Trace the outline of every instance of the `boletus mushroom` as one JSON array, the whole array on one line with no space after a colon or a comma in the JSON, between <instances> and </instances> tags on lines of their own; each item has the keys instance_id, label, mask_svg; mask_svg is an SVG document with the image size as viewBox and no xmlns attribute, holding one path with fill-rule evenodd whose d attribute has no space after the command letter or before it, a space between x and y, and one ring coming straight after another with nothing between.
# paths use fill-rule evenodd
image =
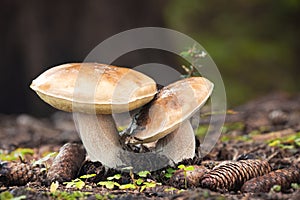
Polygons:
<instances>
[{"instance_id":1,"label":"boletus mushroom","mask_svg":"<svg viewBox=\"0 0 300 200\"><path fill-rule=\"evenodd\" d=\"M101 162L106 166L112 168L119 168L132 166L134 172L145 170L155 170L165 166L194 156L195 146L195 141L193 130L190 123L187 119L200 107L201 107L210 95L212 88L212 83L203 78L193 78L180 81L164 88L153 102L145 105L152 100L157 92L155 81L149 77L141 73L131 69L96 63L70 63L51 68L43 73L33 81L30 87L47 103L60 110L69 112L73 112L74 120L83 143L91 160ZM141 113L148 113L145 124L137 123L137 130L131 126L130 128L134 133L128 137L138 143L149 142L159 140L153 152L143 153L136 153L128 151L124 149L124 142L121 138L118 131L112 114L126 112L143 107ZM161 119L164 123L163 129L153 127L162 125L154 122ZM170 103L158 103L160 98L164 100L171 98ZM142 131L136 131L146 126L146 134ZM157 118L160 114L167 118ZM142 111L147 109L149 112ZM174 106L170 106L173 102ZM171 112L175 112L173 116ZM178 86L173 87L174 84Z\"/></svg>"},{"instance_id":2,"label":"boletus mushroom","mask_svg":"<svg viewBox=\"0 0 300 200\"><path fill-rule=\"evenodd\" d=\"M153 101L142 109L140 111L133 119L131 124L123 134L128 135L126 139L128 143L147 143L156 141L164 137L179 127L181 123L187 120L201 108L207 100L211 94L213 89L213 83L202 77L192 77L177 81L161 89Z\"/></svg>"},{"instance_id":3,"label":"boletus mushroom","mask_svg":"<svg viewBox=\"0 0 300 200\"><path fill-rule=\"evenodd\" d=\"M65 64L51 68L43 73L33 81L30 87L47 103L60 110L71 112L79 112L93 114L106 114L119 113L138 108L152 100L157 91L156 90L156 84L153 79L139 72L130 69L108 65L95 63L71 63L69 64Z\"/></svg>"}]
</instances>

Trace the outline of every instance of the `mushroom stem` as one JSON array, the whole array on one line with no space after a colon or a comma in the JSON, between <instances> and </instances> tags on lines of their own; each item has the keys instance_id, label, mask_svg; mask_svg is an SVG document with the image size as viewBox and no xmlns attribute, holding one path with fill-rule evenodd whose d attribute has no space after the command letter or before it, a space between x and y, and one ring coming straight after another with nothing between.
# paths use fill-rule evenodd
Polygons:
<instances>
[{"instance_id":1,"label":"mushroom stem","mask_svg":"<svg viewBox=\"0 0 300 200\"><path fill-rule=\"evenodd\" d=\"M177 163L183 160L184 159L194 158L195 154L196 143L195 138L194 132L189 120L187 120L177 129L163 138L159 140L158 141L156 145L156 151L161 153L169 157L173 162Z\"/></svg>"},{"instance_id":2,"label":"mushroom stem","mask_svg":"<svg viewBox=\"0 0 300 200\"><path fill-rule=\"evenodd\" d=\"M129 166L133 167L133 172L138 172L144 170L153 171L180 161L184 159L193 158L195 154L195 140L193 130L189 121L184 122L181 127L176 130L168 136L160 140L156 148L153 152L141 153L136 153L124 150L120 142L120 138L116 129L112 115L92 115L80 113L74 113L74 120L83 143L89 156L92 161L99 161L107 167L121 169Z\"/></svg>"},{"instance_id":3,"label":"mushroom stem","mask_svg":"<svg viewBox=\"0 0 300 200\"><path fill-rule=\"evenodd\" d=\"M117 131L112 115L103 115L101 114L93 115L81 113L74 113L73 115L76 126L81 138L84 145L89 156L92 161L100 161L104 164L109 167L115 168L123 163L120 160L117 156L122 149L122 147L119 141L118 131Z\"/></svg>"}]
</instances>

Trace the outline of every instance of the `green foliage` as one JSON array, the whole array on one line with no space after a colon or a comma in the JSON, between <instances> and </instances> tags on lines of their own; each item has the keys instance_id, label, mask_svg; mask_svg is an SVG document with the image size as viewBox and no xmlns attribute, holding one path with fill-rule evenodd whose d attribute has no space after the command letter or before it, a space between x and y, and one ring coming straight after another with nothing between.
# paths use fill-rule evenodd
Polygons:
<instances>
[{"instance_id":1,"label":"green foliage","mask_svg":"<svg viewBox=\"0 0 300 200\"><path fill-rule=\"evenodd\" d=\"M176 170L172 168L167 168L167 172L165 174L166 179L167 178L171 178L174 173L175 171L176 173Z\"/></svg>"},{"instance_id":2,"label":"green foliage","mask_svg":"<svg viewBox=\"0 0 300 200\"><path fill-rule=\"evenodd\" d=\"M152 174L148 171L140 171L139 173L138 171L138 176L141 177L145 178L149 175Z\"/></svg>"},{"instance_id":3,"label":"green foliage","mask_svg":"<svg viewBox=\"0 0 300 200\"><path fill-rule=\"evenodd\" d=\"M26 197L27 196L23 195L16 197L15 197L8 191L4 191L6 192L1 192L0 195L0 200L19 200L26 199Z\"/></svg>"},{"instance_id":4,"label":"green foliage","mask_svg":"<svg viewBox=\"0 0 300 200\"><path fill-rule=\"evenodd\" d=\"M86 179L96 176L96 174L87 174L89 175L84 175L69 182L65 182L62 184L66 184L66 188L71 188L82 189L85 185L86 187L86 183L81 179Z\"/></svg>"},{"instance_id":5,"label":"green foliage","mask_svg":"<svg viewBox=\"0 0 300 200\"><path fill-rule=\"evenodd\" d=\"M121 178L121 174L115 174L115 175L111 177L107 177L107 180L113 180L114 179L119 180Z\"/></svg>"},{"instance_id":6,"label":"green foliage","mask_svg":"<svg viewBox=\"0 0 300 200\"><path fill-rule=\"evenodd\" d=\"M116 183L118 182L112 181L101 181L96 184L98 185L104 186L108 189L114 189L115 185L117 187L120 187L120 184Z\"/></svg>"},{"instance_id":7,"label":"green foliage","mask_svg":"<svg viewBox=\"0 0 300 200\"><path fill-rule=\"evenodd\" d=\"M226 93L228 97L229 105L237 105L249 100L249 99L276 89L295 91L299 90L300 86L297 82L300 68L298 66L299 44L298 35L300 35L300 27L297 20L299 16L300 8L298 0L282 0L274 1L270 0L262 1L257 0L251 1L244 1L234 0L229 4L225 1L204 1L192 0L188 1L174 0L168 3L165 9L165 18L167 26L182 32L194 38L201 43L214 60L221 71L226 88Z\"/></svg>"},{"instance_id":8,"label":"green foliage","mask_svg":"<svg viewBox=\"0 0 300 200\"><path fill-rule=\"evenodd\" d=\"M296 183L292 183L291 186L293 189L298 190L300 189L300 184Z\"/></svg>"},{"instance_id":9,"label":"green foliage","mask_svg":"<svg viewBox=\"0 0 300 200\"><path fill-rule=\"evenodd\" d=\"M194 167L192 166L186 166L182 164L178 166L178 169L182 169L184 173L185 183L185 187L187 190L188 185L187 187L187 171L193 171L194 169Z\"/></svg>"},{"instance_id":10,"label":"green foliage","mask_svg":"<svg viewBox=\"0 0 300 200\"><path fill-rule=\"evenodd\" d=\"M125 190L128 189L136 189L137 187L135 184L131 183L127 184L124 184L119 186L119 189Z\"/></svg>"},{"instance_id":11,"label":"green foliage","mask_svg":"<svg viewBox=\"0 0 300 200\"><path fill-rule=\"evenodd\" d=\"M127 127L128 126L118 126L117 128L118 132L120 132L124 131Z\"/></svg>"},{"instance_id":12,"label":"green foliage","mask_svg":"<svg viewBox=\"0 0 300 200\"><path fill-rule=\"evenodd\" d=\"M56 192L59 186L59 182L57 180L56 182L52 182L50 186L50 192L52 193Z\"/></svg>"},{"instance_id":13,"label":"green foliage","mask_svg":"<svg viewBox=\"0 0 300 200\"><path fill-rule=\"evenodd\" d=\"M300 132L297 133L286 137L278 138L277 139L268 141L268 145L271 146L275 146L279 147L283 149L296 149L300 147Z\"/></svg>"},{"instance_id":14,"label":"green foliage","mask_svg":"<svg viewBox=\"0 0 300 200\"><path fill-rule=\"evenodd\" d=\"M97 175L95 174L88 174L80 176L80 179L86 179L91 178Z\"/></svg>"},{"instance_id":15,"label":"green foliage","mask_svg":"<svg viewBox=\"0 0 300 200\"><path fill-rule=\"evenodd\" d=\"M133 189L131 190L139 189L140 192L144 191L147 188L155 187L156 185L160 185L160 183L158 183L152 180L148 179L145 180L146 177L152 174L148 171L141 171L136 174L140 177L136 179L132 171L132 167L130 167L125 169L130 170L129 174L131 178L131 183L123 184L119 184L118 182L112 181L114 180L118 180L121 178L121 174L116 174L113 176L109 177L108 176L106 181L101 181L96 184L99 185L106 187L108 189L113 189L117 187L118 188L122 190Z\"/></svg>"},{"instance_id":16,"label":"green foliage","mask_svg":"<svg viewBox=\"0 0 300 200\"><path fill-rule=\"evenodd\" d=\"M152 188L157 186L155 185L160 185L160 183L152 182L143 182L143 184L140 189L140 192L144 191L146 188Z\"/></svg>"},{"instance_id":17,"label":"green foliage","mask_svg":"<svg viewBox=\"0 0 300 200\"><path fill-rule=\"evenodd\" d=\"M114 181L111 180L119 180L121 178L121 174L115 174L114 176L108 177L107 176L107 181L100 181L97 185L105 186L108 189L113 189L116 185L116 187L120 187L120 184Z\"/></svg>"},{"instance_id":18,"label":"green foliage","mask_svg":"<svg viewBox=\"0 0 300 200\"><path fill-rule=\"evenodd\" d=\"M29 148L17 148L17 149L13 151L8 154L7 154L0 150L0 160L5 161L13 161L21 159L19 158L23 159L25 155L33 155L34 153L33 149Z\"/></svg>"},{"instance_id":19,"label":"green foliage","mask_svg":"<svg viewBox=\"0 0 300 200\"><path fill-rule=\"evenodd\" d=\"M194 167L192 166L186 166L182 164L178 166L178 169L183 169L185 171L193 171L194 169Z\"/></svg>"},{"instance_id":20,"label":"green foliage","mask_svg":"<svg viewBox=\"0 0 300 200\"><path fill-rule=\"evenodd\" d=\"M279 185L274 185L271 189L271 191L278 192L282 191L281 190L281 186Z\"/></svg>"},{"instance_id":21,"label":"green foliage","mask_svg":"<svg viewBox=\"0 0 300 200\"><path fill-rule=\"evenodd\" d=\"M137 178L139 179L135 180L136 185L140 185L145 181L141 178Z\"/></svg>"},{"instance_id":22,"label":"green foliage","mask_svg":"<svg viewBox=\"0 0 300 200\"><path fill-rule=\"evenodd\" d=\"M87 199L85 198L89 196L93 193L89 192L86 192L76 191L69 193L71 192L61 191L56 191L48 194L55 199L60 200L74 200Z\"/></svg>"},{"instance_id":23,"label":"green foliage","mask_svg":"<svg viewBox=\"0 0 300 200\"><path fill-rule=\"evenodd\" d=\"M300 138L299 137L295 139L294 138L294 142L297 147L300 147Z\"/></svg>"},{"instance_id":24,"label":"green foliage","mask_svg":"<svg viewBox=\"0 0 300 200\"><path fill-rule=\"evenodd\" d=\"M84 183L81 179L77 178L69 182L65 182L62 184L66 184L66 188L73 188L82 189L85 185L85 181Z\"/></svg>"}]
</instances>

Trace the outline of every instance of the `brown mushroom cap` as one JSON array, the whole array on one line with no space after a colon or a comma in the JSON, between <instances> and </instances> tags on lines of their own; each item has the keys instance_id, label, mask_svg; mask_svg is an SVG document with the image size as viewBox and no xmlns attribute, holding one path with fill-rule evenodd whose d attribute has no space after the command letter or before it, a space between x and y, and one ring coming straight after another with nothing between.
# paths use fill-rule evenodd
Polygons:
<instances>
[{"instance_id":1,"label":"brown mushroom cap","mask_svg":"<svg viewBox=\"0 0 300 200\"><path fill-rule=\"evenodd\" d=\"M108 114L129 111L142 106L152 100L156 92L156 84L154 80L147 76L131 69L96 63L70 63L51 68L32 81L31 87L43 100L57 109L69 112L77 112L103 114Z\"/></svg>"},{"instance_id":2,"label":"brown mushroom cap","mask_svg":"<svg viewBox=\"0 0 300 200\"><path fill-rule=\"evenodd\" d=\"M127 142L132 143L144 143L153 142L165 136L173 131L179 127L182 122L190 118L207 100L211 94L213 89L213 83L206 79L202 77L192 77L190 78L184 79L173 83L165 87L158 93L156 98L149 106L142 109L138 116L137 120L137 124L134 124L134 128L132 132L133 135L127 138Z\"/></svg>"}]
</instances>

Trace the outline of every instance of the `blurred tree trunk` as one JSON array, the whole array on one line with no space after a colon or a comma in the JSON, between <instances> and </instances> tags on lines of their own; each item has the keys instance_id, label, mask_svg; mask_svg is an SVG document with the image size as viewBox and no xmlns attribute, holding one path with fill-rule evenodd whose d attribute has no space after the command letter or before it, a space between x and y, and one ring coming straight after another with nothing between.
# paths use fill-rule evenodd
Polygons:
<instances>
[{"instance_id":1,"label":"blurred tree trunk","mask_svg":"<svg viewBox=\"0 0 300 200\"><path fill-rule=\"evenodd\" d=\"M166 1L142 1L138 0L128 1L121 1L113 0L109 1L101 0L94 1L92 0L82 1L78 0L68 1L28 1L2 0L0 3L1 52L0 56L1 60L0 77L1 84L0 113L13 113L28 112L41 115L45 115L54 110L42 102L29 88L30 82L43 71L49 67L68 62L79 62L83 61L85 57L94 47L107 38L122 31L133 28L148 26L164 26L163 15L163 9ZM135 55L124 60L124 66L143 62L146 57L145 55Z\"/></svg>"}]
</instances>

